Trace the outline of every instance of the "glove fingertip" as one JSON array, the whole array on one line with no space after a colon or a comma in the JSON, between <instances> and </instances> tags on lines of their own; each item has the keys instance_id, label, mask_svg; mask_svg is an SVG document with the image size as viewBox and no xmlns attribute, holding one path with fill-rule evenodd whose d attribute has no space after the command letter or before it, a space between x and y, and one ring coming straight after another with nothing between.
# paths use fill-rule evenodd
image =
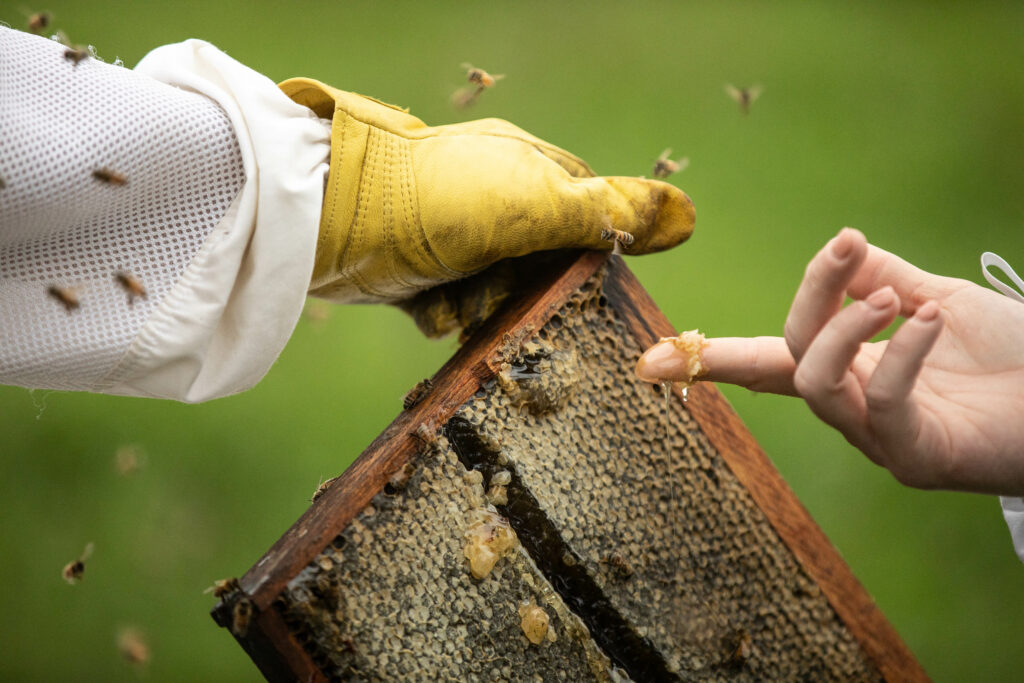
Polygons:
<instances>
[{"instance_id":1,"label":"glove fingertip","mask_svg":"<svg viewBox=\"0 0 1024 683\"><path fill-rule=\"evenodd\" d=\"M693 203L687 194L673 185L662 181L636 178L608 178L609 183L628 198L634 217L622 223L621 228L632 233L635 239L628 252L632 254L644 254L667 250L678 245L690 237L694 228L696 216ZM624 227L631 223L631 227Z\"/></svg>"},{"instance_id":2,"label":"glove fingertip","mask_svg":"<svg viewBox=\"0 0 1024 683\"><path fill-rule=\"evenodd\" d=\"M656 198L657 208L646 239L638 246L646 253L662 251L676 246L689 238L694 230L696 215L694 204L685 192L667 183L660 183L661 187L653 194Z\"/></svg>"}]
</instances>

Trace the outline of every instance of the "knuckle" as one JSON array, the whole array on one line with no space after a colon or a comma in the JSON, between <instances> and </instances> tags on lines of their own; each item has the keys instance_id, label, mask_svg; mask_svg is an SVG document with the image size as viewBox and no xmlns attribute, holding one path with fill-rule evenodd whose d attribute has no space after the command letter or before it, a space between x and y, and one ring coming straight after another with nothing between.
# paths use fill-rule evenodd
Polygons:
<instances>
[{"instance_id":1,"label":"knuckle","mask_svg":"<svg viewBox=\"0 0 1024 683\"><path fill-rule=\"evenodd\" d=\"M794 374L793 381L794 387L800 397L804 399L815 412L842 401L845 390L843 383L832 380L822 376L820 372L809 369L801 364Z\"/></svg>"},{"instance_id":2,"label":"knuckle","mask_svg":"<svg viewBox=\"0 0 1024 683\"><path fill-rule=\"evenodd\" d=\"M814 403L824 397L828 392L818 377L809 369L804 365L800 365L795 372L793 379L794 387L799 395L810 403Z\"/></svg>"},{"instance_id":3,"label":"knuckle","mask_svg":"<svg viewBox=\"0 0 1024 683\"><path fill-rule=\"evenodd\" d=\"M812 390L812 384L807 372L799 365L793 377L794 388L801 397L807 399Z\"/></svg>"},{"instance_id":4,"label":"knuckle","mask_svg":"<svg viewBox=\"0 0 1024 683\"><path fill-rule=\"evenodd\" d=\"M897 397L887 388L869 384L865 391L865 401L869 412L886 412L890 411L900 403L900 399Z\"/></svg>"}]
</instances>

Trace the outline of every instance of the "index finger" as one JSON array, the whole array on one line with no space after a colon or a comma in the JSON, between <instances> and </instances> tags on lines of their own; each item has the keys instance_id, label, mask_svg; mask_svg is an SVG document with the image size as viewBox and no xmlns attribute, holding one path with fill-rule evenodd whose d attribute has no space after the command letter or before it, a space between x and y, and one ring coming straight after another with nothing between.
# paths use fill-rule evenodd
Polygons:
<instances>
[{"instance_id":1,"label":"index finger","mask_svg":"<svg viewBox=\"0 0 1024 683\"><path fill-rule=\"evenodd\" d=\"M796 365L784 338L763 336L750 338L723 337L707 339L707 344L702 353L702 359L707 371L696 379L740 385L753 391L796 396L793 380Z\"/></svg>"},{"instance_id":2,"label":"index finger","mask_svg":"<svg viewBox=\"0 0 1024 683\"><path fill-rule=\"evenodd\" d=\"M637 365L636 374L643 381L658 383L662 381L689 382L695 380L723 382L742 386L755 391L797 396L793 383L795 364L784 339L777 337L756 337L752 338L724 337L704 339L699 349L687 348L663 340L646 350ZM692 360L691 353L699 353L697 363Z\"/></svg>"}]
</instances>

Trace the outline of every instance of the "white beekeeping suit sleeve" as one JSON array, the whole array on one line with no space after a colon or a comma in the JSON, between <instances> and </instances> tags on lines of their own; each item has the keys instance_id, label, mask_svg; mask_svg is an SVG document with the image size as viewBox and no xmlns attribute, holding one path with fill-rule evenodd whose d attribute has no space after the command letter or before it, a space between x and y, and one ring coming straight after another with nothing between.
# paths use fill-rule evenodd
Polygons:
<instances>
[{"instance_id":1,"label":"white beekeeping suit sleeve","mask_svg":"<svg viewBox=\"0 0 1024 683\"><path fill-rule=\"evenodd\" d=\"M132 71L88 58L76 64L55 41L0 27L0 384L201 401L245 390L261 379L282 350L301 313L312 270L329 155L329 125L289 99L269 80L204 42L192 40L155 49ZM128 274L144 286L146 297L130 296L122 283ZM78 307L63 305L55 288L73 291Z\"/></svg>"}]
</instances>

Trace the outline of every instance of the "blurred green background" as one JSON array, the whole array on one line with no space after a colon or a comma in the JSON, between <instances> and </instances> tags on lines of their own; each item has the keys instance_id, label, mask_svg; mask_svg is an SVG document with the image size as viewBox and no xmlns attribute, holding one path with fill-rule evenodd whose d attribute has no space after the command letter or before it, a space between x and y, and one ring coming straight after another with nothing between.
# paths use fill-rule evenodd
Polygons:
<instances>
[{"instance_id":1,"label":"blurred green background","mask_svg":"<svg viewBox=\"0 0 1024 683\"><path fill-rule=\"evenodd\" d=\"M671 179L693 197L700 219L693 240L672 252L628 261L677 328L699 327L711 336L778 334L807 259L844 224L859 227L874 242L929 270L981 282L978 254L989 249L1024 267L1024 5L1007 3L538 3L229 2L50 2L59 29L132 67L151 48L190 37L204 38L275 81L302 74L409 107L430 124L481 116L500 116L581 155L601 174L646 175L663 147L690 157L691 168ZM343 307L321 322L304 319L269 377L249 393L201 405L0 388L0 613L0 680L256 680L259 674L237 644L206 615L214 600L202 591L216 579L243 573L302 512L319 480L339 474L398 412L404 391L436 370L455 349L455 341L424 341L404 315L385 307ZM1024 668L1024 575L993 497L906 490L815 419L800 401L722 388L802 500L936 681L1009 680ZM508 76L469 112L454 112L447 98L461 83L465 61ZM153 654L145 671L133 671L116 654L115 633L128 624L145 632ZM764 85L763 95L745 118L723 91L724 83ZM82 584L63 583L59 570L91 541L96 549ZM143 468L128 478L115 473L114 454L124 444L137 444L145 454ZM8 4L0 16L15 28L25 26L20 8Z\"/></svg>"}]
</instances>

